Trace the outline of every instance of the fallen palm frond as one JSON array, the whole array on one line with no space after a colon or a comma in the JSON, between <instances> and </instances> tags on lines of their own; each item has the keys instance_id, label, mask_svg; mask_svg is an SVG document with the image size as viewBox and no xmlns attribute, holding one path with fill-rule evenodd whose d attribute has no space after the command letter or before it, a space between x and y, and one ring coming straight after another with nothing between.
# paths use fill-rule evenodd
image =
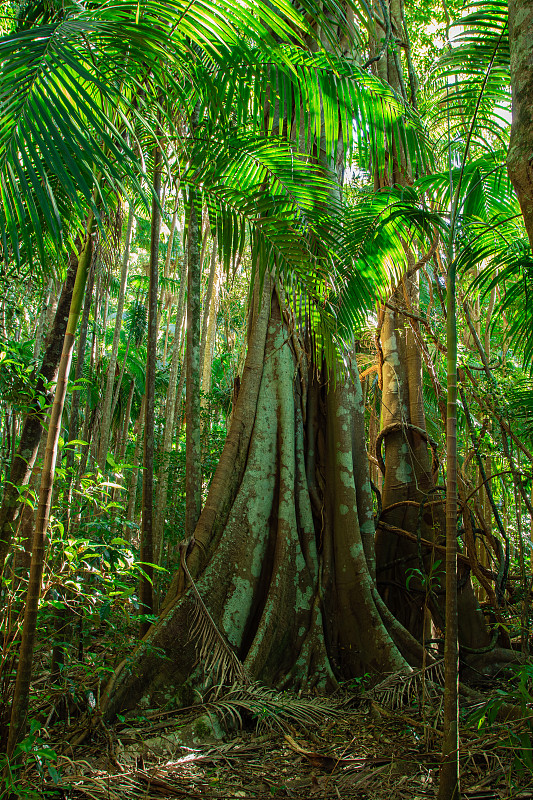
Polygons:
<instances>
[{"instance_id":1,"label":"fallen palm frond","mask_svg":"<svg viewBox=\"0 0 533 800\"><path fill-rule=\"evenodd\" d=\"M193 615L191 622L190 637L196 647L197 657L205 673L211 679L214 686L221 687L225 685L238 683L244 686L248 685L250 680L242 663L234 652L224 636L220 631L203 600L188 569L185 555L181 563L191 587L195 600Z\"/></svg>"},{"instance_id":2,"label":"fallen palm frond","mask_svg":"<svg viewBox=\"0 0 533 800\"><path fill-rule=\"evenodd\" d=\"M400 708L410 704L414 698L419 703L423 695L430 695L434 694L437 686L441 686L444 682L443 669L443 660L439 660L422 669L407 674L403 672L397 672L390 675L365 694L366 698L376 701L387 708L394 709Z\"/></svg>"},{"instance_id":3,"label":"fallen palm frond","mask_svg":"<svg viewBox=\"0 0 533 800\"><path fill-rule=\"evenodd\" d=\"M304 729L320 726L329 718L341 718L343 711L340 704L332 700L321 697L302 698L288 692L278 692L255 682L246 686L236 685L232 687L223 695L205 704L215 713L226 727L243 727L245 718L250 717L255 720L258 731L273 730L284 732L290 731L294 725Z\"/></svg>"}]
</instances>

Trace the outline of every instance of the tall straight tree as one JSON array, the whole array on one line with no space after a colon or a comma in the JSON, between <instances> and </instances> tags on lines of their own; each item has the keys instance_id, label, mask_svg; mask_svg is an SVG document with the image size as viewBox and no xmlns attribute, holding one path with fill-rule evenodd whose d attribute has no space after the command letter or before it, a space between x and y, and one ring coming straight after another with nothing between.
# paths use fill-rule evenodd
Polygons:
<instances>
[{"instance_id":1,"label":"tall straight tree","mask_svg":"<svg viewBox=\"0 0 533 800\"><path fill-rule=\"evenodd\" d=\"M35 389L35 399L24 420L18 447L10 468L9 479L5 485L0 512L0 571L2 571L11 545L16 520L21 510L19 499L20 488L29 483L41 439L45 413L42 407L43 398L46 403L50 401L47 386L55 382L60 362L78 264L77 256L72 256L69 260L66 277L51 328L48 334L45 351L41 363Z\"/></svg>"},{"instance_id":2,"label":"tall straight tree","mask_svg":"<svg viewBox=\"0 0 533 800\"><path fill-rule=\"evenodd\" d=\"M157 353L158 285L158 264L161 221L161 190L162 150L157 145L154 151L153 195L152 206L149 272L147 358L146 369L144 445L142 508L140 555L144 573L140 580L139 601L140 615L149 615L153 613L153 532L154 496L155 412L155 384ZM145 619L140 620L140 637L144 636L151 624Z\"/></svg>"},{"instance_id":3,"label":"tall straight tree","mask_svg":"<svg viewBox=\"0 0 533 800\"><path fill-rule=\"evenodd\" d=\"M78 320L82 309L86 281L92 258L92 233L94 216L91 212L88 220L85 241L78 259L77 270L61 357L55 393L49 422L45 455L41 475L40 492L33 538L32 557L26 599L22 634L12 708L7 749L7 754L10 758L18 741L23 737L26 725L32 670L32 665L37 623L37 616L44 564L44 554L45 538L49 520L61 423L65 400Z\"/></svg>"},{"instance_id":4,"label":"tall straight tree","mask_svg":"<svg viewBox=\"0 0 533 800\"><path fill-rule=\"evenodd\" d=\"M98 455L98 465L103 471L108 451L112 416L112 407L114 394L115 376L123 313L127 287L129 258L134 218L133 205L130 205L128 217L120 280L119 294L115 322L113 340L106 377L104 400L103 404Z\"/></svg>"},{"instance_id":5,"label":"tall straight tree","mask_svg":"<svg viewBox=\"0 0 533 800\"><path fill-rule=\"evenodd\" d=\"M201 512L201 500L202 478L201 455L200 402L200 334L201 312L201 257L200 250L201 228L201 211L197 193L191 190L190 199L188 244L187 330L186 351L186 508L185 533L187 538L192 538Z\"/></svg>"}]
</instances>

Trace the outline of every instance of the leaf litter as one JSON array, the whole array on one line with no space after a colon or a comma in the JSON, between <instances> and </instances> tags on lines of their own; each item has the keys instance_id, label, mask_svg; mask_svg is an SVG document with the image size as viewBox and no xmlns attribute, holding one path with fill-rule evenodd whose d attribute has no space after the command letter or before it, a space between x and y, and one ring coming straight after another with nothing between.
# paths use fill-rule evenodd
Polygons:
<instances>
[{"instance_id":1,"label":"leaf litter","mask_svg":"<svg viewBox=\"0 0 533 800\"><path fill-rule=\"evenodd\" d=\"M328 702L322 698L301 698L284 692L282 696L255 686L249 696L233 687L226 695L198 708L172 712L146 711L142 717L125 719L113 726L104 725L97 712L80 744L79 727L63 730L60 739L58 727L51 727L49 744L58 754L56 767L61 782L46 781L28 767L19 785L21 792L42 782L41 795L49 800L163 800L173 798L197 798L201 800L269 800L274 797L301 800L419 800L436 797L441 741L439 704L430 707L388 708L372 699L351 698ZM533 800L533 773L516 769L516 753L505 744L503 726L496 724L491 732L480 734L474 727L461 727L462 794L466 800ZM187 745L182 743L184 731L198 730L199 714L204 721L201 735ZM297 711L292 723L290 713L269 716L271 709L292 704ZM504 723L515 727L519 735L522 720ZM228 730L219 725L226 720Z\"/></svg>"}]
</instances>

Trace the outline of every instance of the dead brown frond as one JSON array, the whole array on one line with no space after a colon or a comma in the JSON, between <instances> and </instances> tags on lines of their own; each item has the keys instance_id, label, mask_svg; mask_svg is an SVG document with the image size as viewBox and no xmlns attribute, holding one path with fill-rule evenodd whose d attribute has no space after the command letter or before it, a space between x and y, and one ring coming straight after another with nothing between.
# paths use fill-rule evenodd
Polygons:
<instances>
[{"instance_id":1,"label":"dead brown frond","mask_svg":"<svg viewBox=\"0 0 533 800\"><path fill-rule=\"evenodd\" d=\"M243 665L219 629L204 602L188 569L185 557L182 557L182 566L190 583L195 600L193 615L191 620L190 637L196 648L198 661L206 674L211 680L217 693L224 686L235 684L246 686L251 682Z\"/></svg>"},{"instance_id":2,"label":"dead brown frond","mask_svg":"<svg viewBox=\"0 0 533 800\"><path fill-rule=\"evenodd\" d=\"M289 732L294 725L303 729L314 728L323 724L328 719L341 718L343 713L341 704L322 697L314 697L302 698L288 692L279 692L258 683L254 683L246 686L236 685L223 695L207 703L226 727L244 727L245 718L251 718L255 721L258 732L273 730Z\"/></svg>"},{"instance_id":3,"label":"dead brown frond","mask_svg":"<svg viewBox=\"0 0 533 800\"><path fill-rule=\"evenodd\" d=\"M393 673L371 689L365 696L369 699L374 700L386 707L392 709L400 708L410 704L414 699L420 702L424 692L426 697L433 696L436 692L437 687L444 684L443 665L443 660L439 660L424 668L407 674L403 672Z\"/></svg>"}]
</instances>

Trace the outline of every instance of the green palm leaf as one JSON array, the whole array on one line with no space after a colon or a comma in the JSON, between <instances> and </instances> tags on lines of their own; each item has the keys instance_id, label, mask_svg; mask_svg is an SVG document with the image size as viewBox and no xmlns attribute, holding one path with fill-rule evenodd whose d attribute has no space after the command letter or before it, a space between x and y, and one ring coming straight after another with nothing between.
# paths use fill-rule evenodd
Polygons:
<instances>
[{"instance_id":1,"label":"green palm leaf","mask_svg":"<svg viewBox=\"0 0 533 800\"><path fill-rule=\"evenodd\" d=\"M449 138L452 142L465 138L482 90L483 94L476 116L473 143L480 151L507 146L509 134L509 123L511 103L508 30L507 26L508 4L502 0L485 0L481 2L471 2L466 5L462 15L452 28L451 48L444 53L435 66L426 101L431 117L432 128L441 132L443 151L447 149Z\"/></svg>"},{"instance_id":2,"label":"green palm leaf","mask_svg":"<svg viewBox=\"0 0 533 800\"><path fill-rule=\"evenodd\" d=\"M171 71L188 70L200 54L220 62L244 35L275 50L275 36L299 38L300 31L311 33L309 25L287 0L264 3L259 0L245 0L239 4L223 0L214 5L206 0L105 3L87 10L81 6L33 17L40 24L27 27L32 15L19 19L17 31L0 39L0 104L1 114L0 147L0 192L2 212L1 224L4 257L20 260L21 242L29 255L34 241L43 260L46 234L59 243L63 235L62 210L52 187L51 175L59 181L67 199L83 217L91 207L95 215L105 198L104 185L124 193L126 178L137 195L144 196L140 166L130 141L136 140L131 118L153 130L148 119L139 113L139 96L161 88ZM320 19L324 13L314 0L306 0L305 9Z\"/></svg>"}]
</instances>

